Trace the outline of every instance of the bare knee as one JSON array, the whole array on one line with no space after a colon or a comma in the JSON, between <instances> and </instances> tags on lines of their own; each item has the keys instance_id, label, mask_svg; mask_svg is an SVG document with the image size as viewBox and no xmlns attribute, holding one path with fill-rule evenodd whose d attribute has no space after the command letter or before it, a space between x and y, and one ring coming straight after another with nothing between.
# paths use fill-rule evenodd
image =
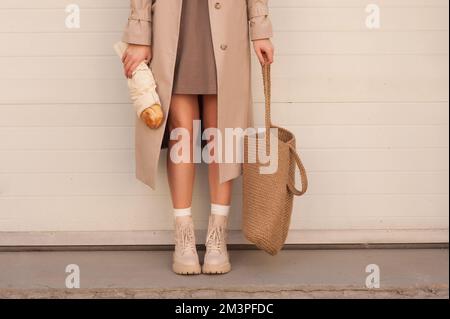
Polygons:
<instances>
[{"instance_id":1,"label":"bare knee","mask_svg":"<svg viewBox=\"0 0 450 319\"><path fill-rule=\"evenodd\" d=\"M192 140L193 129L194 125L193 122L198 116L198 106L194 97L190 96L174 96L171 105L167 123L169 131L172 132L173 130L180 129L188 133Z\"/></svg>"},{"instance_id":2,"label":"bare knee","mask_svg":"<svg viewBox=\"0 0 450 319\"><path fill-rule=\"evenodd\" d=\"M168 125L170 130L177 129L185 129L189 131L191 131L193 126L193 118L189 118L185 115L187 114L182 114L182 112L171 112L168 119Z\"/></svg>"}]
</instances>

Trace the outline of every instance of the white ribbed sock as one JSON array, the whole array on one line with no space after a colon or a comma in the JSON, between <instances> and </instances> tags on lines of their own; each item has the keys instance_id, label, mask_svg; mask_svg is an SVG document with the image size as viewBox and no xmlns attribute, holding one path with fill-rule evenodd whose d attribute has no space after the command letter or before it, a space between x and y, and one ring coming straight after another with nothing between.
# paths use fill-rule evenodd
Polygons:
<instances>
[{"instance_id":1,"label":"white ribbed sock","mask_svg":"<svg viewBox=\"0 0 450 319\"><path fill-rule=\"evenodd\" d=\"M211 214L219 215L227 217L229 215L230 207L231 206L227 205L213 204L212 202L211 207Z\"/></svg>"},{"instance_id":2,"label":"white ribbed sock","mask_svg":"<svg viewBox=\"0 0 450 319\"><path fill-rule=\"evenodd\" d=\"M175 219L177 217L191 216L191 207L187 207L189 208L178 209L174 209L174 215Z\"/></svg>"}]
</instances>

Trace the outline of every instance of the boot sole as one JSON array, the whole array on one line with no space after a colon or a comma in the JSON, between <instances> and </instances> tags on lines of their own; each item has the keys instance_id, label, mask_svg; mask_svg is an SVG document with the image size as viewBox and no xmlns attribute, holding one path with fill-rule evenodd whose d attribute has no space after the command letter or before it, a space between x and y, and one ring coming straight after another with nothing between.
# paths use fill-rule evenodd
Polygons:
<instances>
[{"instance_id":1,"label":"boot sole","mask_svg":"<svg viewBox=\"0 0 450 319\"><path fill-rule=\"evenodd\" d=\"M231 264L229 263L224 263L226 264L218 265L212 265L204 264L202 268L202 272L205 274L223 274L227 273L231 271Z\"/></svg>"},{"instance_id":2,"label":"boot sole","mask_svg":"<svg viewBox=\"0 0 450 319\"><path fill-rule=\"evenodd\" d=\"M188 265L177 263L173 263L172 268L174 273L181 275L196 275L201 274L201 267L198 263L198 265Z\"/></svg>"}]
</instances>

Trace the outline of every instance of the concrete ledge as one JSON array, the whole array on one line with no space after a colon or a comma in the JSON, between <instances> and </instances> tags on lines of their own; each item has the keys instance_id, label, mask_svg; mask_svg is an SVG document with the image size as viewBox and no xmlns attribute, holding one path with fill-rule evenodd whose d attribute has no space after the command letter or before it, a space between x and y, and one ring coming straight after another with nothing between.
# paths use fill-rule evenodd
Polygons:
<instances>
[{"instance_id":1,"label":"concrete ledge","mask_svg":"<svg viewBox=\"0 0 450 319\"><path fill-rule=\"evenodd\" d=\"M443 285L441 286L419 287L407 289L369 289L353 288L337 289L333 287L323 287L319 289L308 289L297 287L278 289L271 287L256 289L244 289L240 288L216 289L202 288L190 289L186 288L172 289L83 289L76 290L62 289L42 289L38 290L32 289L0 289L0 299L7 299L97 299L212 299L229 299L233 298L242 299L448 299L449 286Z\"/></svg>"},{"instance_id":2,"label":"concrete ledge","mask_svg":"<svg viewBox=\"0 0 450 319\"><path fill-rule=\"evenodd\" d=\"M260 251L230 251L233 269L229 274L218 276L201 275L197 276L179 276L171 273L171 251L92 251L52 252L0 252L0 298L7 298L448 298L449 264L448 249L361 249L359 250L285 250L275 257L270 256ZM65 267L70 264L79 265L81 289L67 290L65 284L67 274ZM366 289L367 265L377 265L380 271L380 289Z\"/></svg>"}]
</instances>

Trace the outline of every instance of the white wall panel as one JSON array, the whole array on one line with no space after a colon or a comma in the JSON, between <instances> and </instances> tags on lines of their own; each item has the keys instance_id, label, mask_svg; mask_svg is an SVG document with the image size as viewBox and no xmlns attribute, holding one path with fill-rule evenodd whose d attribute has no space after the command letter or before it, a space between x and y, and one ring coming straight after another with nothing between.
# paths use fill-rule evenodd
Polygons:
<instances>
[{"instance_id":1,"label":"white wall panel","mask_svg":"<svg viewBox=\"0 0 450 319\"><path fill-rule=\"evenodd\" d=\"M365 25L365 6L373 2L362 0L271 0L271 12L275 30L276 62L273 68L273 121L292 130L297 136L299 150L309 171L310 190L306 196L296 199L289 243L408 242L448 242L448 208L449 124L448 71L449 33L448 0L378 0L381 10L381 30L369 30ZM0 4L0 164L0 245L69 244L162 244L171 242L171 207L163 160L159 163L158 190L154 192L134 179L133 117L119 63L110 46L119 39L128 14L128 0L26 0L22 1L2 0ZM206 227L209 202L205 188L206 170L204 166L199 169L194 198L194 213L199 231ZM232 242L239 243L241 184L239 179L235 184L231 222ZM81 30L65 29L65 6L73 2L81 6ZM254 62L254 85L256 122L262 124L262 90L258 64Z\"/></svg>"}]
</instances>

